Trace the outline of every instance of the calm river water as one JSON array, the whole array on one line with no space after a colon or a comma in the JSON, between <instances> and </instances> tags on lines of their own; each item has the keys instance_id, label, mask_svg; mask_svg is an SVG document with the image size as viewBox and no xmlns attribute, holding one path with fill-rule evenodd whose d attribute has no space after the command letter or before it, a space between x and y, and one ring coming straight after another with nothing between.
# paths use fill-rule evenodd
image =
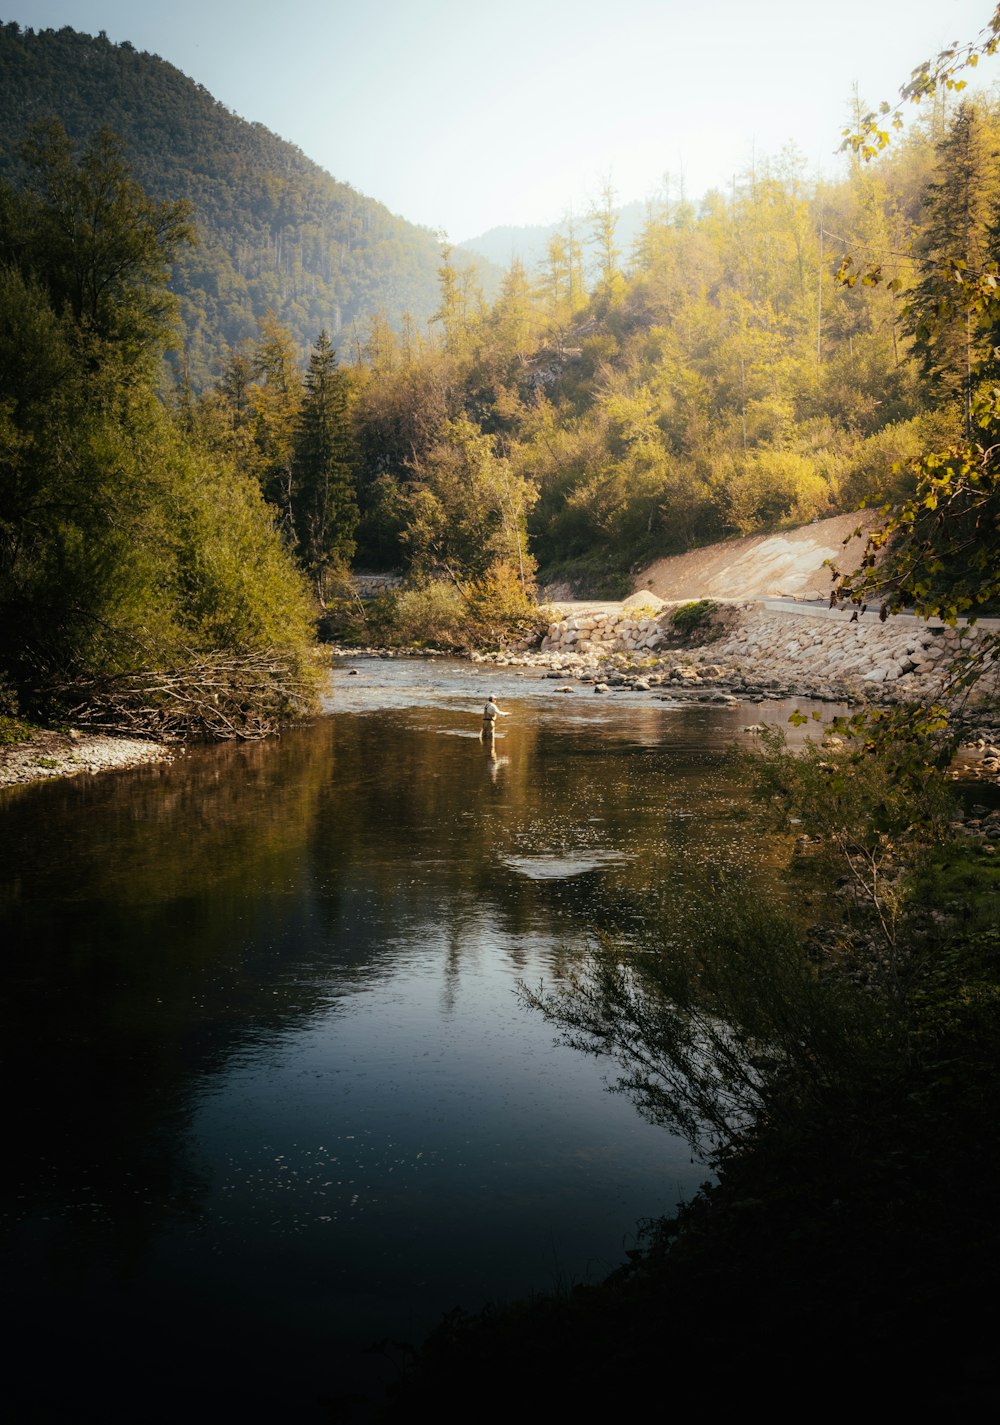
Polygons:
<instances>
[{"instance_id":1,"label":"calm river water","mask_svg":"<svg viewBox=\"0 0 1000 1425\"><path fill-rule=\"evenodd\" d=\"M757 709L680 707L642 695L557 694L552 680L437 660L360 660L334 670L329 715L270 744L193 749L170 766L38 785L0 795L0 914L7 966L1 1039L8 1060L3 1191L5 1395L19 1421L326 1420L323 1400L381 1379L386 1366L363 1349L382 1338L413 1342L447 1310L600 1277L622 1260L640 1218L668 1211L706 1177L683 1143L640 1119L628 1099L605 1092L606 1066L553 1042L552 1030L516 998L518 980L553 982L599 928L632 925L650 892L668 919L696 881L754 859L765 889L774 875L758 838L734 813L744 798L722 753ZM509 710L491 758L478 742L479 712L489 691Z\"/></svg>"}]
</instances>

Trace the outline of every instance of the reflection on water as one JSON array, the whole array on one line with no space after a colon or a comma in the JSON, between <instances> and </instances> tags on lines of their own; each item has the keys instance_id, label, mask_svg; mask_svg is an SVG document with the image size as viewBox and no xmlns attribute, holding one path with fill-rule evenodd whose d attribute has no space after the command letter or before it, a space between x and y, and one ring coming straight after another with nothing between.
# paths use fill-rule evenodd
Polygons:
<instances>
[{"instance_id":1,"label":"reflection on water","mask_svg":"<svg viewBox=\"0 0 1000 1425\"><path fill-rule=\"evenodd\" d=\"M587 856L563 855L510 856L503 862L511 869L532 879L539 880L553 879L558 880L571 878L627 859L624 853L596 851Z\"/></svg>"},{"instance_id":2,"label":"reflection on water","mask_svg":"<svg viewBox=\"0 0 1000 1425\"><path fill-rule=\"evenodd\" d=\"M334 673L331 716L265 745L195 749L170 766L36 786L0 801L0 904L9 986L0 1021L9 1090L3 1199L7 1338L21 1364L12 1387L25 1420L192 1420L191 1382L200 1377L199 1409L223 1419L321 1420L320 1396L367 1383L371 1367L358 1349L387 1336L414 1339L445 1310L602 1274L619 1260L638 1217L667 1210L703 1178L682 1144L638 1119L627 1100L604 1093L599 1064L552 1044L550 1030L518 1004L515 983L559 976L595 931L678 914L693 878L761 860L761 847L732 813L741 795L720 757L747 710L682 708L637 697L556 699L538 678L457 664L367 661ZM487 744L478 736L485 691L496 692L511 715Z\"/></svg>"}]
</instances>

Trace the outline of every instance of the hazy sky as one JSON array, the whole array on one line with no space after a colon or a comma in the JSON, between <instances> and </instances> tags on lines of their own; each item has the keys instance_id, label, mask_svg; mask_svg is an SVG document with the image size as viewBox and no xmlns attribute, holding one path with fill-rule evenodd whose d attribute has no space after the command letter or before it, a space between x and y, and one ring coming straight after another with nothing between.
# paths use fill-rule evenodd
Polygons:
<instances>
[{"instance_id":1,"label":"hazy sky","mask_svg":"<svg viewBox=\"0 0 1000 1425\"><path fill-rule=\"evenodd\" d=\"M971 39L993 12L988 0L706 0L400 0L118 0L0 0L0 17L39 29L66 25L159 54L203 85L233 111L275 130L332 173L408 218L463 240L496 225L558 221L572 205L580 212L609 176L621 202L651 195L669 172L675 194L681 175L689 197L726 184L757 155L774 155L793 140L813 171L834 175L841 161L835 155L855 81L864 100L892 99L915 65L955 39ZM1000 78L1000 57L979 70L983 83Z\"/></svg>"}]
</instances>

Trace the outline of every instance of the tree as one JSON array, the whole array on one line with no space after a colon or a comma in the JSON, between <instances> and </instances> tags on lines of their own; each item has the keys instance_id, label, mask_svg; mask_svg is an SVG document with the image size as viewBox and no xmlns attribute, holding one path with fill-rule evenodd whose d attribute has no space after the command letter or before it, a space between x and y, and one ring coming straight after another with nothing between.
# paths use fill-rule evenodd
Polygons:
<instances>
[{"instance_id":1,"label":"tree","mask_svg":"<svg viewBox=\"0 0 1000 1425\"><path fill-rule=\"evenodd\" d=\"M535 567L527 548L526 515L538 496L533 482L515 473L509 459L497 452L494 441L464 416L447 423L438 442L427 452L414 472L420 478L411 491L411 517L406 536L414 566L421 572L445 571L458 581L483 577L495 564L510 567L523 592L531 586Z\"/></svg>"},{"instance_id":2,"label":"tree","mask_svg":"<svg viewBox=\"0 0 1000 1425\"><path fill-rule=\"evenodd\" d=\"M278 510L278 523L289 547L294 548L298 540L293 494L293 470L295 434L302 398L302 382L296 362L294 346L290 332L279 324L273 312L269 312L260 325L260 339L253 354L252 367L255 380L250 396L254 417L257 473L265 498Z\"/></svg>"},{"instance_id":3,"label":"tree","mask_svg":"<svg viewBox=\"0 0 1000 1425\"><path fill-rule=\"evenodd\" d=\"M869 532L861 565L856 574L838 577L830 602L844 598L862 606L876 598L883 618L909 605L924 617L938 617L949 623L992 609L1000 598L1000 388L975 392L976 380L990 359L977 334L1000 324L1000 294L996 263L984 260L984 229L992 198L983 170L995 164L995 146L986 149L975 110L963 103L945 144L950 165L930 191L936 221L931 234L934 270L925 276L923 313L917 333L926 353L925 368L940 389L949 390L945 377L950 365L952 390L960 384L966 438L927 453L912 463L915 495L900 506L883 510L883 520ZM901 91L904 100L918 101L944 84L949 89L964 87L953 74L1000 46L1000 5L983 33L967 46L954 46L915 72L913 81ZM1000 639L996 634L979 639L975 656L959 658L953 669L954 691L971 688L996 663ZM867 160L889 141L884 131L873 145L868 114L859 131L844 140ZM948 339L961 352L958 360L946 357Z\"/></svg>"},{"instance_id":4,"label":"tree","mask_svg":"<svg viewBox=\"0 0 1000 1425\"><path fill-rule=\"evenodd\" d=\"M910 325L923 375L940 399L958 404L967 438L972 436L973 379L989 350L988 309L966 301L954 301L964 274L984 274L990 261L989 232L995 219L998 194L996 137L985 115L972 104L962 103L938 151L940 177L930 185L924 200L927 216L919 241L921 277L909 304Z\"/></svg>"},{"instance_id":5,"label":"tree","mask_svg":"<svg viewBox=\"0 0 1000 1425\"><path fill-rule=\"evenodd\" d=\"M586 297L583 270L583 248L578 236L576 221L571 211L564 220L564 230L557 230L548 240L544 281L545 291L557 317L563 313L571 315L580 307Z\"/></svg>"},{"instance_id":6,"label":"tree","mask_svg":"<svg viewBox=\"0 0 1000 1425\"><path fill-rule=\"evenodd\" d=\"M80 341L91 343L96 361L104 344L112 344L129 364L160 348L169 333L175 303L165 285L171 259L182 245L192 241L191 206L185 202L153 203L132 176L120 139L104 127L78 156L60 123L52 118L35 126L22 149L32 182L12 206L15 222L0 234L0 255L43 282L57 313L67 315Z\"/></svg>"},{"instance_id":7,"label":"tree","mask_svg":"<svg viewBox=\"0 0 1000 1425\"><path fill-rule=\"evenodd\" d=\"M432 318L443 325L446 351L453 354L462 354L468 349L472 332L482 318L484 305L482 291L478 284L475 263L467 262L459 267L453 260L453 249L450 244L444 243L441 250L441 261L438 271L440 298L439 305Z\"/></svg>"},{"instance_id":8,"label":"tree","mask_svg":"<svg viewBox=\"0 0 1000 1425\"><path fill-rule=\"evenodd\" d=\"M347 376L339 367L335 352L324 329L311 354L305 381L305 392L295 437L293 469L293 509L300 542L300 559L313 580L318 598L323 601L325 579L331 568L348 565L354 554L359 515L355 481L355 459L349 421Z\"/></svg>"},{"instance_id":9,"label":"tree","mask_svg":"<svg viewBox=\"0 0 1000 1425\"><path fill-rule=\"evenodd\" d=\"M0 681L10 680L26 709L97 721L99 726L175 733L196 728L224 736L258 736L311 698L309 600L254 481L168 408L156 391L157 362L167 336L171 297L164 287L171 253L183 235L177 208L150 204L127 171L117 140L106 134L77 160L56 130L36 152L31 186L21 193L0 184L0 608Z\"/></svg>"},{"instance_id":10,"label":"tree","mask_svg":"<svg viewBox=\"0 0 1000 1425\"><path fill-rule=\"evenodd\" d=\"M599 201L592 205L588 218L592 241L597 251L600 288L605 295L610 297L620 283L621 275L619 265L621 253L615 242L615 236L618 220L614 205L616 195L609 179L604 182Z\"/></svg>"},{"instance_id":11,"label":"tree","mask_svg":"<svg viewBox=\"0 0 1000 1425\"><path fill-rule=\"evenodd\" d=\"M502 361L523 360L532 344L534 321L530 284L522 262L515 257L504 276L500 294L493 308L489 324L494 344Z\"/></svg>"}]
</instances>

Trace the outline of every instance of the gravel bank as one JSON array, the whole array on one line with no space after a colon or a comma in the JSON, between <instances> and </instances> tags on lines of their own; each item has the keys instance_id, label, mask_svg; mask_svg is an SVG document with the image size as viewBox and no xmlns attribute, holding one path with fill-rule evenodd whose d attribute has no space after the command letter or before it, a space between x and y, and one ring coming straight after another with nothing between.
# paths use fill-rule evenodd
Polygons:
<instances>
[{"instance_id":1,"label":"gravel bank","mask_svg":"<svg viewBox=\"0 0 1000 1425\"><path fill-rule=\"evenodd\" d=\"M0 787L18 785L49 778L127 768L171 760L177 751L152 741L87 733L42 732L27 741L0 748Z\"/></svg>"},{"instance_id":2,"label":"gravel bank","mask_svg":"<svg viewBox=\"0 0 1000 1425\"><path fill-rule=\"evenodd\" d=\"M989 618L972 627L953 628L900 615L882 624L876 614L852 615L852 611L758 602L734 603L718 607L707 643L680 647L669 622L673 606L645 608L631 600L624 605L586 606L552 622L538 652L519 653L517 659L571 673L627 665L694 687L707 682L727 684L739 691L855 702L920 702L940 697L949 667L961 653L974 653L982 638L996 632L999 621ZM994 664L978 682L972 701L996 711L1000 681Z\"/></svg>"}]
</instances>

